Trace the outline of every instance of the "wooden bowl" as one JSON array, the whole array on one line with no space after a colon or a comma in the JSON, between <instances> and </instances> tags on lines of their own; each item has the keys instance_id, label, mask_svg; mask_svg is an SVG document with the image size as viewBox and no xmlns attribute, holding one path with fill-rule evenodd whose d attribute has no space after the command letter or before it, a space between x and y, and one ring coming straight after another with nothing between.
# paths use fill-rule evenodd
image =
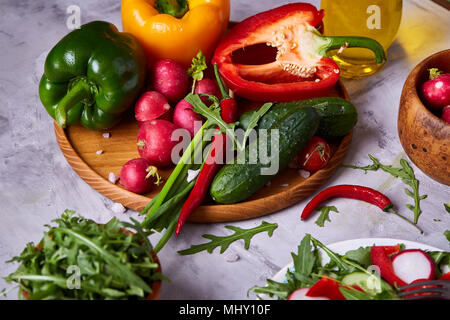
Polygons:
<instances>
[{"instance_id":1,"label":"wooden bowl","mask_svg":"<svg viewBox=\"0 0 450 320\"><path fill-rule=\"evenodd\" d=\"M151 287L152 291L152 293L146 297L146 300L160 300L161 290L162 285L162 281L160 280L156 280L158 281L153 282ZM154 252L153 255L153 259L158 265L158 267L156 271L158 273L162 273L161 263L160 262L156 254Z\"/></svg>"},{"instance_id":2,"label":"wooden bowl","mask_svg":"<svg viewBox=\"0 0 450 320\"><path fill-rule=\"evenodd\" d=\"M405 151L409 157L417 167L430 177L435 180L446 185L450 185L450 125L443 121L425 106L422 101L419 94L421 86L428 78L428 69L433 68L438 68L446 73L450 73L450 49L439 52L427 58L415 67L408 77L404 85L401 97L398 119L398 131L400 140Z\"/></svg>"}]
</instances>

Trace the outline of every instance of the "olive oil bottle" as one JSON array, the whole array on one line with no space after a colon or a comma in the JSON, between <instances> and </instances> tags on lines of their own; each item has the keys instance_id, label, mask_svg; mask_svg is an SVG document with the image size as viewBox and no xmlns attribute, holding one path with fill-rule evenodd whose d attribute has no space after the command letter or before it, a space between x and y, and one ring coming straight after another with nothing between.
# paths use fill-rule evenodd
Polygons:
<instances>
[{"instance_id":1,"label":"olive oil bottle","mask_svg":"<svg viewBox=\"0 0 450 320\"><path fill-rule=\"evenodd\" d=\"M395 39L400 25L402 13L402 0L321 0L321 8L325 10L324 27L324 33L328 36L362 36L372 38L376 40L387 50ZM345 78L358 78L371 75L380 70L384 66L376 64L374 55L370 50L361 48L349 48L342 50L335 50L328 53L338 64L341 70L341 76Z\"/></svg>"}]
</instances>

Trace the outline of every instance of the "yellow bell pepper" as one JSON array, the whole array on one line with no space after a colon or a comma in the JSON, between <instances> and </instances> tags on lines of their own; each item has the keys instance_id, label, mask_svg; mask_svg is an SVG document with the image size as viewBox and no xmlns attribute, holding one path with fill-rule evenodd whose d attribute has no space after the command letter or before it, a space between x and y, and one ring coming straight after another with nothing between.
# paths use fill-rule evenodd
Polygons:
<instances>
[{"instance_id":1,"label":"yellow bell pepper","mask_svg":"<svg viewBox=\"0 0 450 320\"><path fill-rule=\"evenodd\" d=\"M121 6L122 22L124 31L133 34L142 44L146 52L149 67L157 59L173 59L187 68L190 64L200 49L208 60L213 53L218 41L225 32L228 24L230 11L230 0L122 0Z\"/></svg>"}]
</instances>

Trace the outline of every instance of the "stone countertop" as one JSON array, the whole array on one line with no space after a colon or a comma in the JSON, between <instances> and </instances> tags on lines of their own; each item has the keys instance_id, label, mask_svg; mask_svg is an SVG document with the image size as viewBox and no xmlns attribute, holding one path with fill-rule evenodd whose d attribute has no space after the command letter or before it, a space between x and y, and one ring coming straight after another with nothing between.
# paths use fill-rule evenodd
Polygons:
<instances>
[{"instance_id":1,"label":"stone countertop","mask_svg":"<svg viewBox=\"0 0 450 320\"><path fill-rule=\"evenodd\" d=\"M0 276L5 276L17 267L4 261L20 253L26 243L40 241L45 225L69 208L99 222L105 222L115 215L111 210L112 202L92 189L72 170L61 153L55 139L52 121L40 103L37 90L47 52L68 30L66 26L67 8L74 4L80 6L82 23L98 19L110 21L121 28L120 0L51 0L0 0L0 44L1 50L0 71L0 200ZM320 229L312 219L301 223L298 217L307 200L292 207L262 218L226 224L187 224L181 237L171 239L159 255L165 275L171 279L171 283L163 283L162 299L246 299L247 290L254 285L262 285L282 267L291 261L290 252L294 250L305 233L310 233L326 244L349 239L380 237L412 240L449 250L449 243L442 233L450 227L450 215L444 210L443 203L450 202L450 188L433 181L414 166L421 192L429 196L421 204L423 212L419 223L426 233L422 236L411 226L392 215L380 213L379 208L356 201L340 200L333 201L341 213L332 213L332 221ZM388 51L389 60L385 68L374 76L358 80L344 80L352 101L357 107L360 115L350 150L344 163L361 165L370 164L367 154L371 153L385 163L396 163L404 155L397 133L397 114L402 86L411 69L424 58L436 52L450 48L450 26L449 11L428 0L404 0L403 19L397 39ZM262 220L279 224L271 239L265 233L255 236L248 251L237 241L222 256L217 251L182 257L175 252L205 241L201 236L206 233L221 235L229 233L223 226L228 224L248 228L259 225ZM404 194L402 182L381 172L364 174L360 171L340 168L324 187L338 184L355 183L383 190L393 201L404 215L413 215L404 205L412 200ZM232 0L232 20L240 20L257 12L283 4L289 1L256 1ZM138 214L129 210L117 217L124 220ZM9 286L0 279L0 289ZM150 239L155 243L159 236L155 235ZM7 298L12 299L17 296L11 292ZM311 1L317 6L320 1Z\"/></svg>"}]
</instances>

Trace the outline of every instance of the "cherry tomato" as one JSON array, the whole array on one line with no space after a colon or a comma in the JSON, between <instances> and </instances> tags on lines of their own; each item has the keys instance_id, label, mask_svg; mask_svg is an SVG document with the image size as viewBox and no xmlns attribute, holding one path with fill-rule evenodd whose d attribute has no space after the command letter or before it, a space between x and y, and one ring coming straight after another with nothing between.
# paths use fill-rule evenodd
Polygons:
<instances>
[{"instance_id":1,"label":"cherry tomato","mask_svg":"<svg viewBox=\"0 0 450 320\"><path fill-rule=\"evenodd\" d=\"M308 171L316 171L321 169L327 165L331 155L330 147L326 141L320 137L314 136L297 156L296 161L301 168Z\"/></svg>"}]
</instances>

